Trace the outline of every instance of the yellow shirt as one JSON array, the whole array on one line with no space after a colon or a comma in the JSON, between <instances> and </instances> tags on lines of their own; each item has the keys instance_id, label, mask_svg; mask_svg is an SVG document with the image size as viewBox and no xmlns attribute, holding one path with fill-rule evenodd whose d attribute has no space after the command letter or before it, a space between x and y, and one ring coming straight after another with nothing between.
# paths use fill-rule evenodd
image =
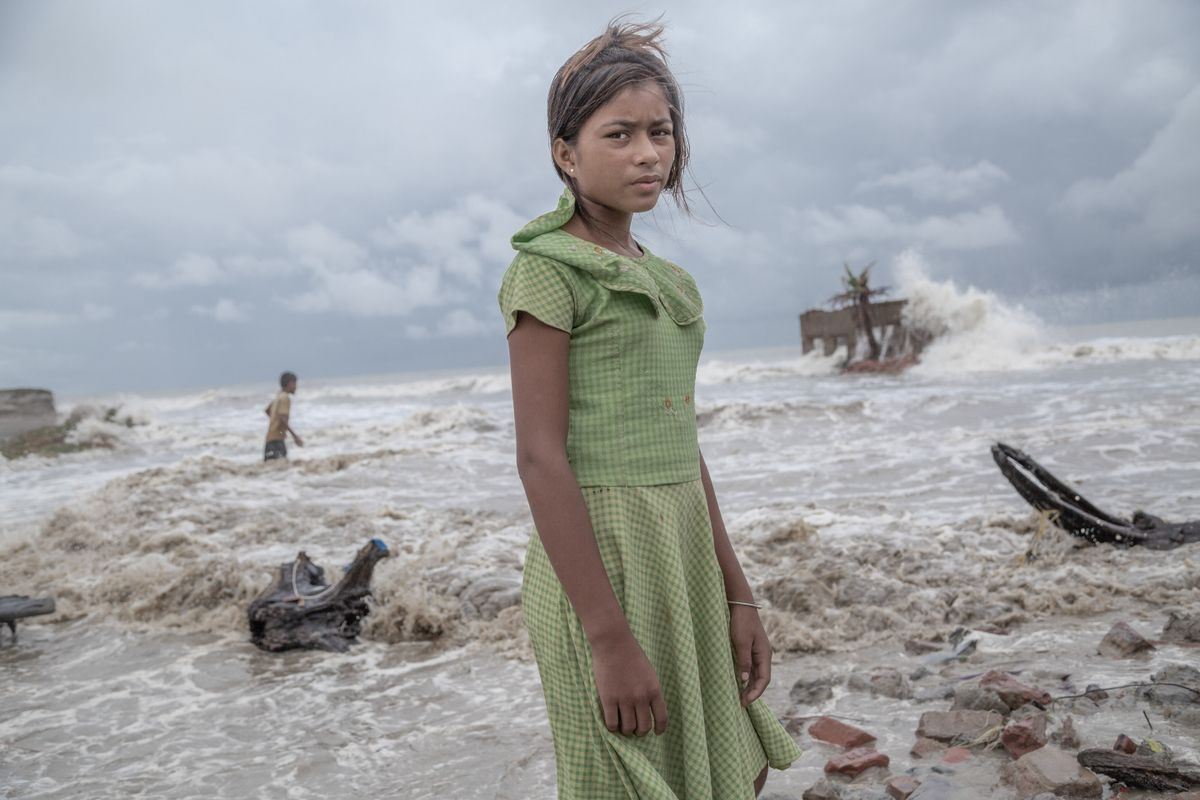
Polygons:
<instances>
[{"instance_id":1,"label":"yellow shirt","mask_svg":"<svg viewBox=\"0 0 1200 800\"><path fill-rule=\"evenodd\" d=\"M269 427L266 441L284 441L287 433L287 418L290 413L291 396L286 392L281 390L276 397L268 407L268 412L270 416Z\"/></svg>"}]
</instances>

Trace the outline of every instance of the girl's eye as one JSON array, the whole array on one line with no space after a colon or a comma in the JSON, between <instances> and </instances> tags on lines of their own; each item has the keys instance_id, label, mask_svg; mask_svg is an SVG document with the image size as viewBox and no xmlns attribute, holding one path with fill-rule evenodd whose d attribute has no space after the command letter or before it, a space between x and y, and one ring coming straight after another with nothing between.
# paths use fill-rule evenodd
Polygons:
<instances>
[{"instance_id":1,"label":"girl's eye","mask_svg":"<svg viewBox=\"0 0 1200 800\"><path fill-rule=\"evenodd\" d=\"M660 129L653 132L653 135L658 136L668 136L666 137L672 136L672 131L667 129Z\"/></svg>"},{"instance_id":2,"label":"girl's eye","mask_svg":"<svg viewBox=\"0 0 1200 800\"><path fill-rule=\"evenodd\" d=\"M628 138L629 135L628 132L622 131L616 131L609 134L607 138L621 139Z\"/></svg>"}]
</instances>

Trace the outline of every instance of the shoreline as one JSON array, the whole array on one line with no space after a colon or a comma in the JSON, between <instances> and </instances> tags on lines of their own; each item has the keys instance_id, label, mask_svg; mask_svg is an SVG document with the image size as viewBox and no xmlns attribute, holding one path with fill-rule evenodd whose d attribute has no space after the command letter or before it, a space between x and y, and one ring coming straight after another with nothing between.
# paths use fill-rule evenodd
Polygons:
<instances>
[{"instance_id":1,"label":"shoreline","mask_svg":"<svg viewBox=\"0 0 1200 800\"><path fill-rule=\"evenodd\" d=\"M230 719L207 731L194 730L187 715L156 726L158 745L173 753L198 736L205 749L247 746L260 758L287 763L289 753L323 746L337 752L367 748L386 760L408 748L407 767L415 776L441 772L443 748L472 741L471 755L453 782L430 778L429 784L404 783L406 797L418 800L445 796L447 789L465 800L499 797L553 798L553 753L533 663L495 651L484 641L461 644L363 642L346 655L303 651L275 654L258 652L243 635L129 628L77 620L24 626L25 656L7 647L0 654L8 678L29 675L30 657L69 649L82 638L85 649L127 654L122 664L99 668L114 685L128 681L121 673L183 681L190 692L216 698L229 695ZM975 651L911 682L911 692L926 699L890 697L847 685L853 677L894 668L906 675L922 666L922 657L906 654L894 640L818 654L783 653L777 656L765 701L787 724L805 753L785 772L772 771L764 797L798 798L825 776L824 763L841 749L810 738L804 730L813 717L830 714L876 735L875 747L892 758L887 774L937 775L977 797L1010 800L1016 796L1000 780L1001 768L1012 760L1002 749L973 748L968 761L950 766L935 756L919 760L909 753L921 713L949 709L950 699L929 699L930 688L960 683L990 669L1002 669L1057 696L1082 692L1089 683L1107 687L1142 680L1169 663L1179 663L1195 650L1164 645L1146 657L1110 660L1093 654L1098 640L1113 621L1126 620L1150 634L1162 610L1148 607L1136 613L1112 613L1085 620L1061 616L1043 619L1007 636L983 634ZM1160 740L1182 758L1200 758L1200 712L1172 720L1128 690L1114 692L1100 705L1086 699L1049 707L1052 733L1071 715L1082 747L1109 747L1118 734ZM298 729L280 739L272 719L238 709L258 692L289 697L304 695L340 723ZM409 697L415 685L442 686L432 714L415 695L396 708L401 717L384 730L350 723L349 697ZM47 721L75 713L77 669L93 659L85 652L68 659L60 700L41 710ZM34 741L39 752L71 749L81 742L76 727L73 723L42 725ZM31 755L29 734L14 736L13 724L35 712L36 701L18 704L15 716L0 724L0 737ZM793 687L798 681L808 687L828 685L828 699L792 701ZM116 776L89 780L96 797L116 796L124 781ZM277 775L256 785L253 771L238 786L251 794L283 789ZM166 797L190 797L191 780L172 787L162 783L154 793ZM885 772L876 769L851 782L851 786L882 788ZM33 760L13 759L13 778L20 782ZM408 749L428 736L438 743L432 751ZM505 719L505 735L496 738L490 719ZM1132 790L1122 796L1135 800L1162 795ZM381 777L369 790L386 794L389 783ZM1142 711L1148 709L1154 730L1149 732Z\"/></svg>"}]
</instances>

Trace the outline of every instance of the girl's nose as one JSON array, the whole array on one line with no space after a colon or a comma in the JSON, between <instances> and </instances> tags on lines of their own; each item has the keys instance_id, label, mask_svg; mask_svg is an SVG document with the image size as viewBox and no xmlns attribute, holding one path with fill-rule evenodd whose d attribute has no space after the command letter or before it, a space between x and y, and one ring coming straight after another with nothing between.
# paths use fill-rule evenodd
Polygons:
<instances>
[{"instance_id":1,"label":"girl's nose","mask_svg":"<svg viewBox=\"0 0 1200 800\"><path fill-rule=\"evenodd\" d=\"M649 135L638 136L638 146L635 153L636 163L640 165L648 165L657 164L660 160L660 156L657 149Z\"/></svg>"}]
</instances>

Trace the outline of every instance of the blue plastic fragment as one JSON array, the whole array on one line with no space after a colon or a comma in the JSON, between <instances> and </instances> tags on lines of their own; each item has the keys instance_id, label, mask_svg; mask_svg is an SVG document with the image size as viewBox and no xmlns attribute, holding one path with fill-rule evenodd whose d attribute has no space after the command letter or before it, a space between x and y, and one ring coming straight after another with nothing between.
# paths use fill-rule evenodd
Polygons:
<instances>
[{"instance_id":1,"label":"blue plastic fragment","mask_svg":"<svg viewBox=\"0 0 1200 800\"><path fill-rule=\"evenodd\" d=\"M377 538L373 538L369 541L378 549L387 552L388 548L386 544L381 539Z\"/></svg>"}]
</instances>

